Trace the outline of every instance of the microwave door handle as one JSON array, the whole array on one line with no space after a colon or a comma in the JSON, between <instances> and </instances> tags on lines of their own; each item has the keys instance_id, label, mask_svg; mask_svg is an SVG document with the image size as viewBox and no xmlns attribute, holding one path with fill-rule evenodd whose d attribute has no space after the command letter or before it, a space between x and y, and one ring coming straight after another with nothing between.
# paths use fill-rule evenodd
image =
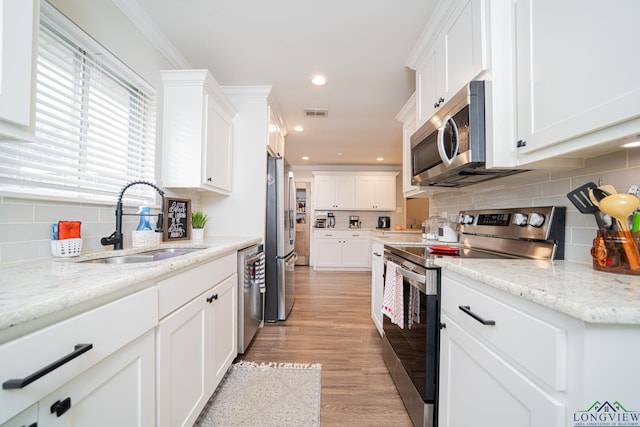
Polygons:
<instances>
[{"instance_id":1,"label":"microwave door handle","mask_svg":"<svg viewBox=\"0 0 640 427\"><path fill-rule=\"evenodd\" d=\"M457 156L459 148L459 136L457 126L455 122L450 115L446 115L443 121L443 125L439 128L438 133L437 146L439 154L443 162L447 167L451 165L453 161L453 159ZM455 146L450 159L445 151L444 142L444 135L446 126L449 122L451 126L454 134Z\"/></svg>"}]
</instances>

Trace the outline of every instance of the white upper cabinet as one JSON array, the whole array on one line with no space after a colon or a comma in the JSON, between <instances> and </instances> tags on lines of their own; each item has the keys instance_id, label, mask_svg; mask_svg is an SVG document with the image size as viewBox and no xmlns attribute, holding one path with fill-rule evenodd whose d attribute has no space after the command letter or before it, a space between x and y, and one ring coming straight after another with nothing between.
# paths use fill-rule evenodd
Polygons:
<instances>
[{"instance_id":1,"label":"white upper cabinet","mask_svg":"<svg viewBox=\"0 0 640 427\"><path fill-rule=\"evenodd\" d=\"M361 176L357 176L355 182L355 208L358 210L371 210L394 211L396 207L396 180L397 172L387 174L380 173L375 175Z\"/></svg>"},{"instance_id":2,"label":"white upper cabinet","mask_svg":"<svg viewBox=\"0 0 640 427\"><path fill-rule=\"evenodd\" d=\"M355 177L347 175L316 175L314 178L315 209L344 210L353 209L355 205Z\"/></svg>"},{"instance_id":3,"label":"white upper cabinet","mask_svg":"<svg viewBox=\"0 0 640 427\"><path fill-rule=\"evenodd\" d=\"M602 2L577 0L560 2L549 0L520 0L513 2L515 6L517 119L517 140L522 141L518 150L522 160L535 160L572 151L583 146L640 132L640 79L637 74L640 69L640 57L636 53L640 48L640 27L637 20L640 15L640 2L632 0L617 0L603 7ZM589 140L583 136L596 132ZM535 151L549 149L538 156ZM568 22L567 16L574 16Z\"/></svg>"},{"instance_id":4,"label":"white upper cabinet","mask_svg":"<svg viewBox=\"0 0 640 427\"><path fill-rule=\"evenodd\" d=\"M372 171L374 172L314 172L314 210L364 210L391 211L396 209L396 177L399 172Z\"/></svg>"},{"instance_id":5,"label":"white upper cabinet","mask_svg":"<svg viewBox=\"0 0 640 427\"><path fill-rule=\"evenodd\" d=\"M212 191L224 194L230 194L232 190L233 120L236 110L213 77L207 70L173 70L161 72L164 83L163 166L162 170L163 186L171 188L193 188Z\"/></svg>"},{"instance_id":6,"label":"white upper cabinet","mask_svg":"<svg viewBox=\"0 0 640 427\"><path fill-rule=\"evenodd\" d=\"M33 141L35 132L35 77L39 14L39 0L5 0L0 2L0 140Z\"/></svg>"},{"instance_id":7,"label":"white upper cabinet","mask_svg":"<svg viewBox=\"0 0 640 427\"><path fill-rule=\"evenodd\" d=\"M421 39L422 39L414 53L418 55L415 60L416 80L416 118L418 127L423 124L443 105L469 81L474 79L487 69L486 30L484 24L485 0L459 0L452 2L441 2Z\"/></svg>"},{"instance_id":8,"label":"white upper cabinet","mask_svg":"<svg viewBox=\"0 0 640 427\"><path fill-rule=\"evenodd\" d=\"M286 131L284 127L282 119L273 107L269 105L269 122L267 151L271 156L278 157L284 157Z\"/></svg>"}]
</instances>

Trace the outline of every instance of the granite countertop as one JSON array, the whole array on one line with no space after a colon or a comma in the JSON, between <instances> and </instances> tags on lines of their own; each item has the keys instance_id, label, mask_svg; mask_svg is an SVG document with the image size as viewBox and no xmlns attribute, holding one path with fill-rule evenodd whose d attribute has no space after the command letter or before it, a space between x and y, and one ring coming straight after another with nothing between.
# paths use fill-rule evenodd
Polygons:
<instances>
[{"instance_id":1,"label":"granite countertop","mask_svg":"<svg viewBox=\"0 0 640 427\"><path fill-rule=\"evenodd\" d=\"M29 330L25 325L30 323L39 327L46 326L44 319L62 312L77 312L83 307L89 307L92 302L104 303L141 289L135 286L145 282L147 286L152 286L155 279L161 276L198 263L224 255L261 242L262 238L236 237L212 237L200 242L166 243L154 246L117 251L117 255L123 255L162 248L203 248L201 250L165 260L139 263L117 264L83 263L78 262L116 254L112 250L91 253L72 258L51 258L4 264L0 264L0 343L7 340L6 335L13 339L16 332L10 329Z\"/></svg>"},{"instance_id":2,"label":"granite countertop","mask_svg":"<svg viewBox=\"0 0 640 427\"><path fill-rule=\"evenodd\" d=\"M469 278L583 321L588 323L640 325L640 276L601 272L593 269L591 265L568 261L514 260L510 259L496 260L469 259L450 257L437 258L436 263L446 271L451 271ZM438 244L438 241L423 241L418 237L384 236L373 239L386 244L416 245L420 246Z\"/></svg>"}]
</instances>

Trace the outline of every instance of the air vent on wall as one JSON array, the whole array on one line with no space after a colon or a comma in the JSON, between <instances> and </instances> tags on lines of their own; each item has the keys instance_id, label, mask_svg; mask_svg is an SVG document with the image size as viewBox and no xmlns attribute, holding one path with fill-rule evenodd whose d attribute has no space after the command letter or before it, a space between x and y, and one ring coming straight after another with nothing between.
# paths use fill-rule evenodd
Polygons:
<instances>
[{"instance_id":1,"label":"air vent on wall","mask_svg":"<svg viewBox=\"0 0 640 427\"><path fill-rule=\"evenodd\" d=\"M305 108L304 111L304 116L307 117L315 117L324 118L328 116L328 109L309 108Z\"/></svg>"}]
</instances>

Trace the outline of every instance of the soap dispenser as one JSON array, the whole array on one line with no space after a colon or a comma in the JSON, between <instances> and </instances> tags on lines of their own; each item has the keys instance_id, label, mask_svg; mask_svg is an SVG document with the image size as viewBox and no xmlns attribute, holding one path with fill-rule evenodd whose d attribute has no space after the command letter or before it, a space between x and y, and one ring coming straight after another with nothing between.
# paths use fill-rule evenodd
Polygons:
<instances>
[{"instance_id":1,"label":"soap dispenser","mask_svg":"<svg viewBox=\"0 0 640 427\"><path fill-rule=\"evenodd\" d=\"M150 213L150 207L144 206L142 206L138 212L140 215L139 223L137 228L136 231L138 231L153 230L153 229L149 221Z\"/></svg>"}]
</instances>

